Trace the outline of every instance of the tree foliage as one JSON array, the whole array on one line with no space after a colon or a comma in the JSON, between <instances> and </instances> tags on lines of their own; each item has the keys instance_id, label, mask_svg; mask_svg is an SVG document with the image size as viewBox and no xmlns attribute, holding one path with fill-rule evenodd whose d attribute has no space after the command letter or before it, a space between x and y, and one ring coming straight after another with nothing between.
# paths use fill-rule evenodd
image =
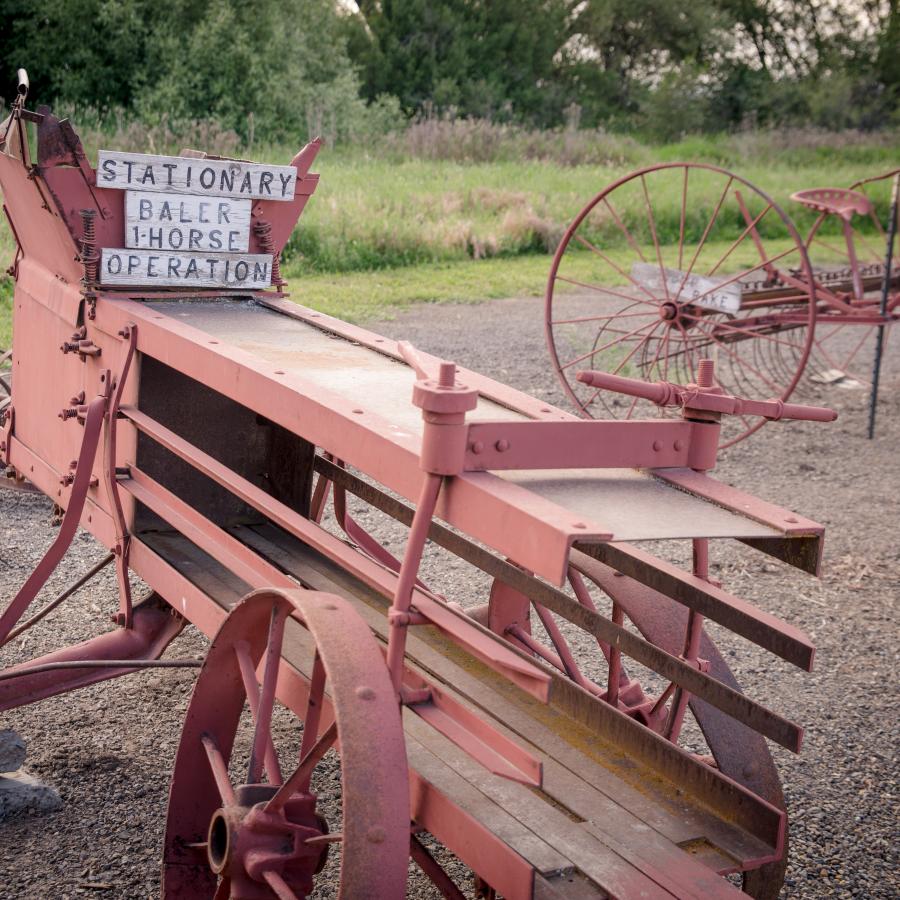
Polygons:
<instances>
[{"instance_id":1,"label":"tree foliage","mask_svg":"<svg viewBox=\"0 0 900 900\"><path fill-rule=\"evenodd\" d=\"M480 117L541 128L572 124L641 130L656 138L675 138L687 131L805 123L828 128L868 128L900 123L900 0L573 0L357 0L254 0L27 0L0 0L0 56L6 66L1 94L12 96L14 68L27 66L36 98L100 110L123 110L154 122L213 118L224 127L266 138L323 131L331 140L352 140L398 124L400 109L408 116Z\"/></svg>"}]
</instances>

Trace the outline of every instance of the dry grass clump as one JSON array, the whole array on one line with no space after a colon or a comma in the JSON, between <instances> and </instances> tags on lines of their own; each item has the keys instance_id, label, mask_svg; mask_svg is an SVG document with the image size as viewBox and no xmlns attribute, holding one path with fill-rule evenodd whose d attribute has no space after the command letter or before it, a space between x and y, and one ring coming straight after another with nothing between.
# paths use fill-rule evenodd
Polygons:
<instances>
[{"instance_id":1,"label":"dry grass clump","mask_svg":"<svg viewBox=\"0 0 900 900\"><path fill-rule=\"evenodd\" d=\"M473 163L540 160L566 166L589 165L622 165L641 162L646 156L645 148L630 136L609 134L601 129L574 129L535 130L515 125L496 123L486 119L461 118L427 115L415 119L405 130L388 135L378 145L375 152L399 159L421 159Z\"/></svg>"},{"instance_id":2,"label":"dry grass clump","mask_svg":"<svg viewBox=\"0 0 900 900\"><path fill-rule=\"evenodd\" d=\"M565 226L550 219L538 216L530 206L523 209L511 209L506 212L501 222L501 232L506 242L518 252L535 252L552 253L560 242Z\"/></svg>"},{"instance_id":3,"label":"dry grass clump","mask_svg":"<svg viewBox=\"0 0 900 900\"><path fill-rule=\"evenodd\" d=\"M89 157L93 157L98 149L113 148L117 150L167 155L175 155L187 148L201 149L210 155L236 157L247 155L248 141L240 137L235 131L225 127L214 119L203 119L174 121L163 115L157 123L149 124L119 110L102 117L94 111L82 109L75 113L61 105L55 112L60 118L71 117Z\"/></svg>"}]
</instances>

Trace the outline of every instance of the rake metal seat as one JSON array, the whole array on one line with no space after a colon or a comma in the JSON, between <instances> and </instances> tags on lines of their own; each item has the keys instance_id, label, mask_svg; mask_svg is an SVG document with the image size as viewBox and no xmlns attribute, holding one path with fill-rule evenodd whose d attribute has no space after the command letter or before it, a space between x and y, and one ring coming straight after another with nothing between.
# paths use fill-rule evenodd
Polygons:
<instances>
[{"instance_id":1,"label":"rake metal seat","mask_svg":"<svg viewBox=\"0 0 900 900\"><path fill-rule=\"evenodd\" d=\"M819 188L799 191L792 194L791 199L819 212L837 215L849 223L854 213L861 215L868 215L874 210L871 200L862 193L848 189L830 188Z\"/></svg>"}]
</instances>

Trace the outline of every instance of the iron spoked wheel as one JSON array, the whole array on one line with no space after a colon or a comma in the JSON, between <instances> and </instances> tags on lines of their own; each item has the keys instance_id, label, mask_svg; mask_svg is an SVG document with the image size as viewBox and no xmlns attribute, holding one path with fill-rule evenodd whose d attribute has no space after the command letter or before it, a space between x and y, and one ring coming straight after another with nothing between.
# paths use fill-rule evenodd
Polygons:
<instances>
[{"instance_id":1,"label":"iron spoked wheel","mask_svg":"<svg viewBox=\"0 0 900 900\"><path fill-rule=\"evenodd\" d=\"M674 163L643 168L611 184L583 208L563 237L552 264L546 291L545 330L553 364L567 394L583 416L645 419L661 412L647 401L622 399L576 381L577 371L591 369L652 381L665 380L685 384L695 381L698 362L702 357L714 357L720 385L735 396L787 398L799 381L814 338L816 307L812 301L811 272L804 244L791 220L771 198L742 178L720 168L704 164ZM760 428L764 420L738 416L723 424L722 443L726 447Z\"/></svg>"},{"instance_id":2,"label":"iron spoked wheel","mask_svg":"<svg viewBox=\"0 0 900 900\"><path fill-rule=\"evenodd\" d=\"M887 247L886 224L888 220L892 182L899 170L895 169L876 177L857 182L850 189L866 196L873 208L865 214L853 216L851 221L853 250L857 260L858 281L854 282L849 247L838 216L819 214L810 228L806 242L814 277L824 291L853 306L861 313L877 313L884 279ZM852 314L828 308L827 302L820 302L810 376L821 378L823 373L832 373L835 379L843 375L861 383L869 384L877 325L854 321ZM900 297L900 236L895 236L888 307Z\"/></svg>"},{"instance_id":3,"label":"iron spoked wheel","mask_svg":"<svg viewBox=\"0 0 900 900\"><path fill-rule=\"evenodd\" d=\"M340 854L339 898L404 898L410 849L408 772L399 709L384 661L371 632L347 602L336 596L312 592L263 590L249 595L233 608L213 642L200 674L189 706L172 776L163 861L163 897L208 899L305 898L312 890L333 843ZM320 812L311 784L317 766L330 748L339 746L343 823L328 823ZM290 707L303 711L304 730L289 750L277 744L285 729L273 727L276 687L289 695ZM286 647L303 658L305 680L278 673Z\"/></svg>"}]
</instances>

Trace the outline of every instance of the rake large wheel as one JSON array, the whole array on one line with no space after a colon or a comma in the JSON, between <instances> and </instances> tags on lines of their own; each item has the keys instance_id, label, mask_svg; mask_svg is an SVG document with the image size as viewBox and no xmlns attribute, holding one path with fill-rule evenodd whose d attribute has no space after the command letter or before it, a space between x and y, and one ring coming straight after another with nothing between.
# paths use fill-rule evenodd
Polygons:
<instances>
[{"instance_id":1,"label":"rake large wheel","mask_svg":"<svg viewBox=\"0 0 900 900\"><path fill-rule=\"evenodd\" d=\"M787 399L800 379L814 338L816 308L812 297L811 272L805 246L789 216L768 196L741 177L709 164L672 163L641 169L609 185L581 210L563 237L552 263L546 293L545 328L552 361L565 391L581 413L587 417L644 418L660 415L659 409L645 401L619 398L576 381L577 371L591 369L653 381L694 382L700 358L715 357L719 382L729 394ZM727 447L758 429L765 420L739 416L722 428L722 444Z\"/></svg>"},{"instance_id":2,"label":"rake large wheel","mask_svg":"<svg viewBox=\"0 0 900 900\"><path fill-rule=\"evenodd\" d=\"M250 595L234 607L213 642L199 676L186 717L172 777L163 862L163 896L168 900L302 898L310 894L332 843L340 845L339 898L404 898L410 849L408 772L399 708L382 656L368 627L342 598L316 592L263 590ZM304 729L293 747L292 763L280 741L285 729L272 727L276 682L280 691L292 691L289 704L296 712L299 679L278 678L279 663L286 648L304 658L308 684L302 702ZM330 830L311 787L314 770L329 748L339 746L343 826ZM241 724L246 704L253 719Z\"/></svg>"}]
</instances>

